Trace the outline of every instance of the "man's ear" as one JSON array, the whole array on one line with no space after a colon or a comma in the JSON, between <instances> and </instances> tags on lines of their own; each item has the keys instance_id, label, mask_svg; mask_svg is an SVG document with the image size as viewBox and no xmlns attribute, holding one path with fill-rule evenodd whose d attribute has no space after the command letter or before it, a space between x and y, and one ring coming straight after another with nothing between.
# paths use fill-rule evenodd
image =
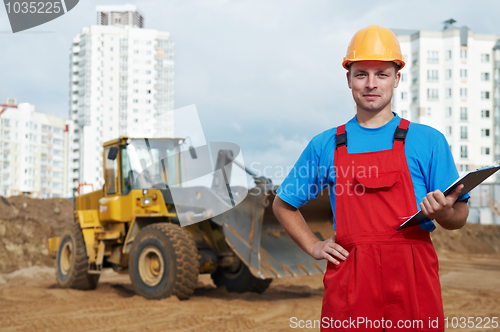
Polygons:
<instances>
[{"instance_id":1,"label":"man's ear","mask_svg":"<svg viewBox=\"0 0 500 332\"><path fill-rule=\"evenodd\" d=\"M394 88L397 88L399 84L401 76L401 74L399 70L396 75L395 81Z\"/></svg>"},{"instance_id":2,"label":"man's ear","mask_svg":"<svg viewBox=\"0 0 500 332\"><path fill-rule=\"evenodd\" d=\"M351 81L351 77L350 72L349 70L346 74L348 85L349 88L352 89Z\"/></svg>"}]
</instances>

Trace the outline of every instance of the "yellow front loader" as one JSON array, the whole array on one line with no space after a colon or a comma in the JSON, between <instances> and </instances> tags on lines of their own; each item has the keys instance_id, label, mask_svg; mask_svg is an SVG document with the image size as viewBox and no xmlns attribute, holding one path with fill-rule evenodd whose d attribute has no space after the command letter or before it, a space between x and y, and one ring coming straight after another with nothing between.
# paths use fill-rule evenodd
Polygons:
<instances>
[{"instance_id":1,"label":"yellow front loader","mask_svg":"<svg viewBox=\"0 0 500 332\"><path fill-rule=\"evenodd\" d=\"M200 186L185 188L181 187L183 170L181 147L184 142L184 138L144 138L138 139L121 137L103 144L104 175L105 183L103 189L75 197L74 223L59 236L48 240L49 253L56 259L56 277L58 285L63 288L94 289L104 268L112 268L119 273L128 273L135 291L140 295L150 299L158 299L174 295L181 299L187 299L193 294L199 273L210 273L216 286L226 286L229 291L243 292L247 291L264 292L275 277L323 273L326 265L316 261L301 251L284 232L272 213L270 207L276 188L269 179L257 176L245 168L253 177L256 184L236 206L232 200L237 198L240 190L234 187L230 203L220 192L220 188L226 188L222 179L215 179L211 188ZM314 215L325 221L332 218L328 196L323 196L307 207ZM197 208L199 201L228 205L227 212L216 215L210 210ZM220 150L216 163L220 169L232 154L227 150ZM179 221L181 214L185 218L204 220L181 228ZM177 199L174 206L172 193L183 192L182 200ZM189 147L191 158L197 158L195 148ZM230 177L231 171L226 167L226 176Z\"/></svg>"}]
</instances>

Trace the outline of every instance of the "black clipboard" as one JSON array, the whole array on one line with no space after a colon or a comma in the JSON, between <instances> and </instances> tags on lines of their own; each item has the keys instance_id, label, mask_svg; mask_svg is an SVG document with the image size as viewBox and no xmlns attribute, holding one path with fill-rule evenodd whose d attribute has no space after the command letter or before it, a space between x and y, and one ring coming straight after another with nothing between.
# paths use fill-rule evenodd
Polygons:
<instances>
[{"instance_id":1,"label":"black clipboard","mask_svg":"<svg viewBox=\"0 0 500 332\"><path fill-rule=\"evenodd\" d=\"M459 197L470 191L496 172L500 169L500 166L497 166L495 162L493 165L488 167L469 172L468 172L463 175L447 188L443 193L446 196L453 192L455 188L461 184L465 184L460 193ZM421 210L400 225L400 226L397 230L405 229L406 228L421 224L428 219Z\"/></svg>"}]
</instances>

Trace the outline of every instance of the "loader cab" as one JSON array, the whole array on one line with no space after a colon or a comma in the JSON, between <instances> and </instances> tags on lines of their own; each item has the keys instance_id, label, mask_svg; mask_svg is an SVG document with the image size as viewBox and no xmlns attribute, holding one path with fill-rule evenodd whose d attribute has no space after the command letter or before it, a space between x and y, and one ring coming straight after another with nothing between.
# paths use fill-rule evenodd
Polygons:
<instances>
[{"instance_id":1,"label":"loader cab","mask_svg":"<svg viewBox=\"0 0 500 332\"><path fill-rule=\"evenodd\" d=\"M181 181L180 162L180 147L184 142L184 138L133 138L121 137L118 139L111 141L105 143L103 151L105 184L103 189L105 197L120 195L128 195L133 189L145 189L171 187L180 186Z\"/></svg>"}]
</instances>

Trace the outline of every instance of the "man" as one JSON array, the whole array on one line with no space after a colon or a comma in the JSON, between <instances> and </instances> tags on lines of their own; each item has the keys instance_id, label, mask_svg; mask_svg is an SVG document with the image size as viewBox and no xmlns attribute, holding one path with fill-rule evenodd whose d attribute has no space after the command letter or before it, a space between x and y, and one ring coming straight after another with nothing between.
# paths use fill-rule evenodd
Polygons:
<instances>
[{"instance_id":1,"label":"man","mask_svg":"<svg viewBox=\"0 0 500 332\"><path fill-rule=\"evenodd\" d=\"M459 229L465 224L468 214L468 194L458 198L462 185L446 198L442 193L458 176L448 143L440 132L430 127L402 119L391 111L391 97L400 80L400 70L405 64L396 36L388 29L373 25L356 32L350 44L342 66L348 70L347 81L357 107L356 116L344 125L326 131L314 137L303 152L293 169L279 188L273 206L274 213L289 235L303 250L316 259L328 260L324 281L325 290L323 300L321 325L323 331L444 331L444 320L437 258L429 234L435 227L432 218L446 229ZM336 235L321 242L309 229L298 208L329 185ZM429 219L425 224L397 231L398 226L420 209Z\"/></svg>"}]
</instances>

